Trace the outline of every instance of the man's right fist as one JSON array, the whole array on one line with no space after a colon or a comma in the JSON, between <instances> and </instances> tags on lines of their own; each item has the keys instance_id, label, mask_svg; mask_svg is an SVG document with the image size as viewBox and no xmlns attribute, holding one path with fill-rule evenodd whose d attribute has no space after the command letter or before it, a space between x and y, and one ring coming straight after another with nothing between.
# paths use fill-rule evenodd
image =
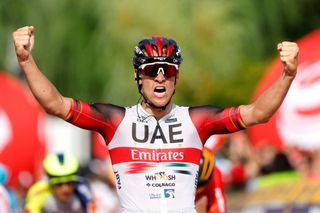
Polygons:
<instances>
[{"instance_id":1,"label":"man's right fist","mask_svg":"<svg viewBox=\"0 0 320 213\"><path fill-rule=\"evenodd\" d=\"M24 62L28 61L30 54L31 56L31 51L34 45L34 27L32 26L25 26L25 27L17 29L16 31L12 33L12 36L14 44L17 57L19 62Z\"/></svg>"}]
</instances>

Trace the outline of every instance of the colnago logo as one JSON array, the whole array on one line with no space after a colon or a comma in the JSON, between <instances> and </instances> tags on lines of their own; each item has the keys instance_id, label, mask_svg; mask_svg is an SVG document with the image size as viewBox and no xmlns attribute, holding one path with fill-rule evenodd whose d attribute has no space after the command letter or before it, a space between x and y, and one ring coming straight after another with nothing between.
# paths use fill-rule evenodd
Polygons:
<instances>
[{"instance_id":1,"label":"colnago logo","mask_svg":"<svg viewBox=\"0 0 320 213\"><path fill-rule=\"evenodd\" d=\"M168 138L166 138L164 133L160 126L161 125L157 125L154 130L151 138L149 139L150 132L149 127L148 125L139 126L139 130L136 123L132 123L132 139L136 142L141 143L145 143L149 141L149 143L153 144L157 141L160 141L165 144L171 143L169 144L176 143L183 143L182 132L181 128L182 124L180 123L173 124L165 126L168 128Z\"/></svg>"},{"instance_id":2,"label":"colnago logo","mask_svg":"<svg viewBox=\"0 0 320 213\"><path fill-rule=\"evenodd\" d=\"M151 187L175 187L175 183L151 183L153 184L147 183L146 186Z\"/></svg>"},{"instance_id":3,"label":"colnago logo","mask_svg":"<svg viewBox=\"0 0 320 213\"><path fill-rule=\"evenodd\" d=\"M184 160L184 152L173 151L169 150L165 150L161 151L157 150L146 150L142 151L138 149L131 149L131 156L132 160L137 161L180 161Z\"/></svg>"},{"instance_id":4,"label":"colnago logo","mask_svg":"<svg viewBox=\"0 0 320 213\"><path fill-rule=\"evenodd\" d=\"M176 180L176 176L174 175L168 175L164 173L166 172L157 172L159 173L155 173L154 175L145 175L146 180L151 181L158 181L165 180L172 181Z\"/></svg>"}]
</instances>

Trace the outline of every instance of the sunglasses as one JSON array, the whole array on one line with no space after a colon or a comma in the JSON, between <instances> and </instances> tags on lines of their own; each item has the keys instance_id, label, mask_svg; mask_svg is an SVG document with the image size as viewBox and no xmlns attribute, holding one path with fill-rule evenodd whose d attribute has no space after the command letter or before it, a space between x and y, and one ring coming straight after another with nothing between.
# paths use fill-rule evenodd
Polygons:
<instances>
[{"instance_id":1,"label":"sunglasses","mask_svg":"<svg viewBox=\"0 0 320 213\"><path fill-rule=\"evenodd\" d=\"M167 78L169 78L175 76L178 70L178 65L165 62L154 62L156 63L151 63L143 64L137 69L141 70L143 75L151 77L155 77L161 72Z\"/></svg>"},{"instance_id":2,"label":"sunglasses","mask_svg":"<svg viewBox=\"0 0 320 213\"><path fill-rule=\"evenodd\" d=\"M76 185L75 184L75 182L60 182L62 183L57 183L53 185L59 187L60 187L65 185L69 187Z\"/></svg>"}]
</instances>

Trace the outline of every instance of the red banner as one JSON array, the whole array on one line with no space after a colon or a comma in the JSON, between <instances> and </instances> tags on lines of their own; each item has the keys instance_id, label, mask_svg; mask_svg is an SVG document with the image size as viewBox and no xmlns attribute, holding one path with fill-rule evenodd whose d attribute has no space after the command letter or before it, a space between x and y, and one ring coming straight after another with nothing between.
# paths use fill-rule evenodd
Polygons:
<instances>
[{"instance_id":1,"label":"red banner","mask_svg":"<svg viewBox=\"0 0 320 213\"><path fill-rule=\"evenodd\" d=\"M271 143L280 149L285 145L296 146L306 149L320 148L320 76L320 29L305 36L296 42L299 44L299 60L298 73L292 85L288 94L280 108L270 121L266 124L256 126L249 129L249 136L254 146L256 146L267 143ZM274 82L278 79L281 74L283 66L278 58L269 68L266 74L258 86L254 95L254 99L269 87Z\"/></svg>"},{"instance_id":2,"label":"red banner","mask_svg":"<svg viewBox=\"0 0 320 213\"><path fill-rule=\"evenodd\" d=\"M44 129L44 114L33 97L23 85L16 79L0 71L0 162L7 166L9 174L9 184L12 186L17 186L28 187L38 176L42 165L42 161L45 152Z\"/></svg>"}]
</instances>

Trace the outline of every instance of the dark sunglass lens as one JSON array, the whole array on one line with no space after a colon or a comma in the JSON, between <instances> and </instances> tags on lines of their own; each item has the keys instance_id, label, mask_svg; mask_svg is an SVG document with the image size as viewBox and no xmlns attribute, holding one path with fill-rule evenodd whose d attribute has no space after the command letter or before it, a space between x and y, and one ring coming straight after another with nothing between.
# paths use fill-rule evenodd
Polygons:
<instances>
[{"instance_id":1,"label":"dark sunglass lens","mask_svg":"<svg viewBox=\"0 0 320 213\"><path fill-rule=\"evenodd\" d=\"M159 71L159 69L161 69L160 71L164 72L165 77L169 78L175 76L175 75L177 71L176 67L172 65L164 64L155 64L153 65L148 65L142 70L142 74L143 74L150 77L156 77L158 75Z\"/></svg>"},{"instance_id":2,"label":"dark sunglass lens","mask_svg":"<svg viewBox=\"0 0 320 213\"><path fill-rule=\"evenodd\" d=\"M150 77L156 77L158 72L158 66L152 65L148 65L150 66L146 66L142 71L143 74Z\"/></svg>"},{"instance_id":3,"label":"dark sunglass lens","mask_svg":"<svg viewBox=\"0 0 320 213\"><path fill-rule=\"evenodd\" d=\"M177 71L175 67L171 65L166 65L165 68L165 76L169 78L170 77L171 77L175 76L176 72Z\"/></svg>"}]
</instances>

